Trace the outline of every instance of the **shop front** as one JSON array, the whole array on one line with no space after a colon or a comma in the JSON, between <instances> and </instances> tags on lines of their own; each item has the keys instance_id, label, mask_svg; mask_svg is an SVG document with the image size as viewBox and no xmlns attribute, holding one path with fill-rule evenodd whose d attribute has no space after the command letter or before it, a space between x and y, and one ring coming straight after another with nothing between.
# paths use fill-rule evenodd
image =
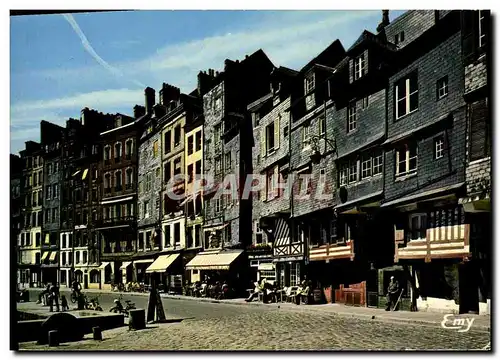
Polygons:
<instances>
[{"instance_id":1,"label":"shop front","mask_svg":"<svg viewBox=\"0 0 500 360\"><path fill-rule=\"evenodd\" d=\"M146 273L150 276L156 274L156 279L159 289L171 293L182 293L183 279L181 261L181 256L179 252L175 254L169 254L161 255L146 269Z\"/></svg>"}]
</instances>

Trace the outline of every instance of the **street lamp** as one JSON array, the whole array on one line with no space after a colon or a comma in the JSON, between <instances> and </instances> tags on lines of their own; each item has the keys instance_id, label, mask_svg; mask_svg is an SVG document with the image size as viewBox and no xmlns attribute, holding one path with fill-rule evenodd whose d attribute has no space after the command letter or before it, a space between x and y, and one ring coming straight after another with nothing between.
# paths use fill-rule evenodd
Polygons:
<instances>
[{"instance_id":1,"label":"street lamp","mask_svg":"<svg viewBox=\"0 0 500 360\"><path fill-rule=\"evenodd\" d=\"M326 144L330 147L330 151L337 153L336 139L328 139L325 134L321 136L315 135L309 135L309 139L306 141L306 145L311 145L312 152L309 157L313 163L318 164L322 156L325 156L326 150L322 155L319 149L319 141L324 140Z\"/></svg>"}]
</instances>

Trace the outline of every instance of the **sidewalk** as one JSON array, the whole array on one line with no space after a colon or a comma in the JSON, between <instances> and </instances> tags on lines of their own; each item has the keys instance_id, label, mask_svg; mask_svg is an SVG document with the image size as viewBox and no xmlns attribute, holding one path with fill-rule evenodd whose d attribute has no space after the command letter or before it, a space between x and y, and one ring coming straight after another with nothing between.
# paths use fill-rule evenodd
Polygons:
<instances>
[{"instance_id":1,"label":"sidewalk","mask_svg":"<svg viewBox=\"0 0 500 360\"><path fill-rule=\"evenodd\" d=\"M161 293L160 297L169 299L193 301L236 305L249 306L258 306L278 309L282 309L307 312L312 311L331 315L369 320L378 320L392 322L440 326L443 321L446 314L431 312L415 312L401 311L389 312L379 308L357 307L348 306L340 304L296 305L292 303L277 303L265 304L261 302L255 301L248 303L242 298L222 300L217 300L209 298L197 298L189 296L179 295L170 295ZM451 325L452 319L466 318L474 318L473 328L485 331L490 331L491 327L491 319L490 315L462 314L464 315L454 315L447 321ZM129 292L125 293L113 292L108 290L92 289L87 289L83 292L92 293L123 294L148 297L150 293L143 293ZM40 291L40 288L29 288L30 291Z\"/></svg>"}]
</instances>

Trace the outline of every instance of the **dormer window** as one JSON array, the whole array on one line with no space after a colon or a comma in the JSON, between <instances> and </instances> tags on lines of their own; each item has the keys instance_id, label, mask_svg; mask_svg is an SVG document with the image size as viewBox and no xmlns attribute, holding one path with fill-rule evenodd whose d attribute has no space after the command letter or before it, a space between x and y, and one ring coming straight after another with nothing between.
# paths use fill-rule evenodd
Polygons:
<instances>
[{"instance_id":1,"label":"dormer window","mask_svg":"<svg viewBox=\"0 0 500 360\"><path fill-rule=\"evenodd\" d=\"M365 61L364 54L361 55L355 58L354 62L355 68L354 76L355 80L359 79L366 74L366 63Z\"/></svg>"},{"instance_id":2,"label":"dormer window","mask_svg":"<svg viewBox=\"0 0 500 360\"><path fill-rule=\"evenodd\" d=\"M401 32L395 35L395 39L394 43L397 45L399 43L404 41L404 31L401 31Z\"/></svg>"},{"instance_id":3,"label":"dormer window","mask_svg":"<svg viewBox=\"0 0 500 360\"><path fill-rule=\"evenodd\" d=\"M315 89L315 77L313 72L312 72L308 74L305 79L305 94L307 94Z\"/></svg>"}]
</instances>

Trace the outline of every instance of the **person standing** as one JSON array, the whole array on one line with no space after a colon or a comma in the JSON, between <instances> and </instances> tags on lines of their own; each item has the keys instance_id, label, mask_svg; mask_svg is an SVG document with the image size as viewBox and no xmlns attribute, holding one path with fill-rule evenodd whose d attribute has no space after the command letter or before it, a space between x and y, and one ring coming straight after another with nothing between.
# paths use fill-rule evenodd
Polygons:
<instances>
[{"instance_id":1,"label":"person standing","mask_svg":"<svg viewBox=\"0 0 500 360\"><path fill-rule=\"evenodd\" d=\"M394 276L391 276L390 281L387 292L387 300L386 311L395 310L396 304L397 306L397 301L400 294L400 289L399 284L397 280L395 280Z\"/></svg>"},{"instance_id":2,"label":"person standing","mask_svg":"<svg viewBox=\"0 0 500 360\"><path fill-rule=\"evenodd\" d=\"M38 299L37 304L40 304L42 302L42 298L47 294L49 294L50 290L50 284L47 284L46 288L38 295Z\"/></svg>"},{"instance_id":3,"label":"person standing","mask_svg":"<svg viewBox=\"0 0 500 360\"><path fill-rule=\"evenodd\" d=\"M61 311L60 310L59 303L59 289L58 284L53 284L50 289L50 304L51 310L52 312L52 308L54 301L55 303L57 312Z\"/></svg>"}]
</instances>

